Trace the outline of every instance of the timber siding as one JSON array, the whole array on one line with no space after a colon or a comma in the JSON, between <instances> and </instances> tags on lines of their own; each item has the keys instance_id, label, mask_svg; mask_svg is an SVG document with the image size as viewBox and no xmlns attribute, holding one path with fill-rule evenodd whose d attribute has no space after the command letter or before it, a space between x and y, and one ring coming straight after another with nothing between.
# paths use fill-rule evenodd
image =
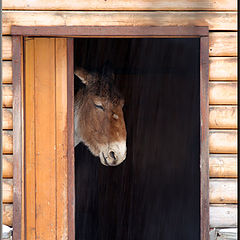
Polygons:
<instances>
[{"instance_id":1,"label":"timber siding","mask_svg":"<svg viewBox=\"0 0 240 240\"><path fill-rule=\"evenodd\" d=\"M12 87L12 39L10 33L11 25L37 26L55 26L64 25L71 26L82 25L89 26L93 25L142 26L150 25L154 26L187 25L208 26L210 31L209 36L209 54L210 58L209 75L209 102L210 106L209 121L209 147L210 155L209 159L210 175L210 228L235 228L237 224L237 130L237 6L237 0L204 0L200 1L186 0L161 1L157 0L121 0L117 1L97 0L86 1L72 0L39 0L31 1L3 0L3 28L3 50L2 54L3 60L3 100L3 174L3 223L11 227L13 211L12 203L13 199L13 191L12 176L13 172L12 159L13 148L12 137L13 122L12 109L13 100Z\"/></svg>"}]
</instances>

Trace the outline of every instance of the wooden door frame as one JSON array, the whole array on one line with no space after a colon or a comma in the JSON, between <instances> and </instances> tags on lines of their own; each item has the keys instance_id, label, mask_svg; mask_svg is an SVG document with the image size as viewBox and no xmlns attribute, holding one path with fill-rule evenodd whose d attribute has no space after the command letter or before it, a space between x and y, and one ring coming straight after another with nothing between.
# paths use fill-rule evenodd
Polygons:
<instances>
[{"instance_id":1,"label":"wooden door frame","mask_svg":"<svg viewBox=\"0 0 240 240\"><path fill-rule=\"evenodd\" d=\"M73 122L74 80L73 66L74 56L73 38L169 38L200 38L200 240L209 240L209 154L208 137L209 133L208 118L209 110L208 91L209 69L209 32L208 27L186 26L157 27L147 26L53 26L12 26L11 31L13 47L13 92L14 96L13 105L13 160L14 172L13 179L13 229L13 240L21 239L24 228L22 220L24 208L24 197L22 193L23 185L24 141L24 76L23 37L64 37L68 38L67 44L68 48L68 76L68 118L69 123ZM68 142L68 210L69 214L68 221L68 229L69 239L75 239L75 188L74 163L73 124L68 124L68 130L73 133Z\"/></svg>"}]
</instances>

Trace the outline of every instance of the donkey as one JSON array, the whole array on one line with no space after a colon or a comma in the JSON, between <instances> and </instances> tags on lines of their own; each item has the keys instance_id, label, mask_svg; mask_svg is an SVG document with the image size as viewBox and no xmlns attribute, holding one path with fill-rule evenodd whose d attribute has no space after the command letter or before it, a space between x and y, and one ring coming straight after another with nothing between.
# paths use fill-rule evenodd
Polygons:
<instances>
[{"instance_id":1,"label":"donkey","mask_svg":"<svg viewBox=\"0 0 240 240\"><path fill-rule=\"evenodd\" d=\"M114 74L111 72L103 72L103 74L93 73L88 72L84 69L80 68L75 70L75 74L83 85L74 96L74 103L75 147L81 142L85 144L93 155L99 157L102 164L106 166L117 166L125 160L127 151L126 142L126 130L123 112L122 109L124 104L124 100L113 83L114 79Z\"/></svg>"}]
</instances>

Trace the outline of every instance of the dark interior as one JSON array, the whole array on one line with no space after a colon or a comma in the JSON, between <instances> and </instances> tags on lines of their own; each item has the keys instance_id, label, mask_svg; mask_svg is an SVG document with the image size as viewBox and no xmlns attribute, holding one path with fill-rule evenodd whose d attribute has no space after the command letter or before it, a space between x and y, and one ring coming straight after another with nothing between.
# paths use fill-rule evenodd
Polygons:
<instances>
[{"instance_id":1,"label":"dark interior","mask_svg":"<svg viewBox=\"0 0 240 240\"><path fill-rule=\"evenodd\" d=\"M124 113L127 132L127 158L121 165L114 167L107 167L102 165L98 158L94 157L82 143L75 148L75 179L76 209L75 218L76 240L195 240L200 239L200 97L200 67L199 39L195 38L181 39L154 38L138 39L85 39L75 39L75 66L81 66L90 71L101 71L106 62L110 63L116 75L116 82L125 99ZM76 91L79 85L75 84Z\"/></svg>"}]
</instances>

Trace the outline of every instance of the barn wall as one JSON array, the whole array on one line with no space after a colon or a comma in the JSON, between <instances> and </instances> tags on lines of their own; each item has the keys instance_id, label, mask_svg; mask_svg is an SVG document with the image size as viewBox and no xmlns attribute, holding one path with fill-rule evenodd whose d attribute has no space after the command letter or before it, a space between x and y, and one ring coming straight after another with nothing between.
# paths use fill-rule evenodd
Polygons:
<instances>
[{"instance_id":1,"label":"barn wall","mask_svg":"<svg viewBox=\"0 0 240 240\"><path fill-rule=\"evenodd\" d=\"M209 54L210 58L209 101L210 105L209 124L210 129L209 142L210 159L209 157L210 172L210 228L233 228L237 226L237 132L237 31L237 0L205 0L201 1L187 0L160 1L156 0L95 0L89 1L69 0L41 0L29 1L3 0L3 54L3 155L3 201L4 205L3 214L3 223L12 226L12 203L13 199L12 170L12 154L13 150L12 135L13 122L12 109L12 50L10 30L12 25L25 25L29 26L40 25L65 25L69 26L80 25L116 25L120 26L127 25L139 26L150 25L158 26L181 25L209 26L210 34Z\"/></svg>"}]
</instances>

